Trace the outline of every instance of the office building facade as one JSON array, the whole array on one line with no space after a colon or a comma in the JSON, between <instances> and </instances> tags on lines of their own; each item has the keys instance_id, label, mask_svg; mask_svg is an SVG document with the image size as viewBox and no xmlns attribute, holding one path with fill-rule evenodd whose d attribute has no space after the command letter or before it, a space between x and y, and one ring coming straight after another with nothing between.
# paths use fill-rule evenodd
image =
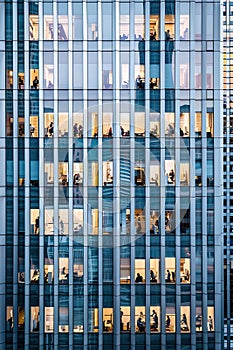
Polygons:
<instances>
[{"instance_id":1,"label":"office building facade","mask_svg":"<svg viewBox=\"0 0 233 350\"><path fill-rule=\"evenodd\" d=\"M1 162L4 175L1 179L1 248L0 300L2 307L0 317L0 343L2 349L122 349L183 349L222 349L223 340L222 184L222 112L221 7L219 1L115 1L53 1L0 1L0 16L5 29L0 34L1 45L0 70L2 126L1 131Z\"/></svg>"},{"instance_id":2,"label":"office building facade","mask_svg":"<svg viewBox=\"0 0 233 350\"><path fill-rule=\"evenodd\" d=\"M224 348L229 350L233 348L232 326L233 314L232 306L233 296L233 264L232 253L233 255L232 246L232 203L232 160L233 162L232 153L232 135L233 131L232 112L233 105L232 78L231 80L232 72L232 28L231 24L232 18L232 5L230 1L223 2L223 39L224 37L223 46L223 91L224 95L223 104L224 112L223 117L224 129L223 127L224 145L224 153L223 157L224 165L224 171L223 175L224 185L224 259Z\"/></svg>"}]
</instances>

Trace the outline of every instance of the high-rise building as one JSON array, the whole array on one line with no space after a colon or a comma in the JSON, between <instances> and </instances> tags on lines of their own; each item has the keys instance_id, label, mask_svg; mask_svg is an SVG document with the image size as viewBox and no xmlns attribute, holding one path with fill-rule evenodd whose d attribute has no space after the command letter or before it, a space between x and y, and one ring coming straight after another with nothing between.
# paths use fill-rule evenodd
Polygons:
<instances>
[{"instance_id":1,"label":"high-rise building","mask_svg":"<svg viewBox=\"0 0 233 350\"><path fill-rule=\"evenodd\" d=\"M228 350L233 349L233 338L232 334L233 320L233 252L232 247L233 243L232 239L233 227L232 208L233 204L232 197L233 193L232 190L233 186L232 182L233 160L232 146L233 142L233 121L232 117L233 105L233 90L232 77L233 71L232 67L233 35L232 27L231 23L233 18L232 15L232 11L233 7L231 1L225 1L223 4L223 57L223 90L224 94L223 101L224 112L223 116L224 128L223 126L224 146L224 155L223 153L224 169L223 177L224 185L224 266L224 348Z\"/></svg>"},{"instance_id":2,"label":"high-rise building","mask_svg":"<svg viewBox=\"0 0 233 350\"><path fill-rule=\"evenodd\" d=\"M2 167L0 207L2 216L0 227L0 306L0 344L1 350L134 349L166 350L223 349L223 288L222 211L223 187L222 164L223 155L222 138L222 29L220 1L67 1L0 1L0 19L3 29L0 33L0 108L2 117L0 154Z\"/></svg>"}]
</instances>

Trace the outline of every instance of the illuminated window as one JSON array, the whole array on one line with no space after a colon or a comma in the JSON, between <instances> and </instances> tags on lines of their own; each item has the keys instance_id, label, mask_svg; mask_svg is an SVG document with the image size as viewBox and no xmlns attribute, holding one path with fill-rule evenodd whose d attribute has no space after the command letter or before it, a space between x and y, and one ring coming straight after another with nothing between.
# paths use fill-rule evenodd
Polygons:
<instances>
[{"instance_id":1,"label":"illuminated window","mask_svg":"<svg viewBox=\"0 0 233 350\"><path fill-rule=\"evenodd\" d=\"M38 137L38 116L30 116L30 136L33 137Z\"/></svg>"},{"instance_id":2,"label":"illuminated window","mask_svg":"<svg viewBox=\"0 0 233 350\"><path fill-rule=\"evenodd\" d=\"M145 184L145 170L144 161L141 167L140 164L134 168L135 180L135 185L138 186L144 186ZM136 162L139 163L140 163L141 162Z\"/></svg>"},{"instance_id":3,"label":"illuminated window","mask_svg":"<svg viewBox=\"0 0 233 350\"><path fill-rule=\"evenodd\" d=\"M59 113L59 137L68 137L68 113Z\"/></svg>"},{"instance_id":4,"label":"illuminated window","mask_svg":"<svg viewBox=\"0 0 233 350\"><path fill-rule=\"evenodd\" d=\"M145 113L143 112L135 112L135 136L142 137L146 136L145 135Z\"/></svg>"},{"instance_id":5,"label":"illuminated window","mask_svg":"<svg viewBox=\"0 0 233 350\"><path fill-rule=\"evenodd\" d=\"M180 185L183 186L188 186L189 184L189 163L187 162L188 163L181 162L180 165Z\"/></svg>"},{"instance_id":6,"label":"illuminated window","mask_svg":"<svg viewBox=\"0 0 233 350\"><path fill-rule=\"evenodd\" d=\"M166 332L171 333L175 332L175 307L166 307Z\"/></svg>"},{"instance_id":7,"label":"illuminated window","mask_svg":"<svg viewBox=\"0 0 233 350\"><path fill-rule=\"evenodd\" d=\"M83 234L83 209L73 209L73 231L74 235L78 235Z\"/></svg>"},{"instance_id":8,"label":"illuminated window","mask_svg":"<svg viewBox=\"0 0 233 350\"><path fill-rule=\"evenodd\" d=\"M186 258L181 258L180 261L180 282L183 283L190 283L190 259Z\"/></svg>"},{"instance_id":9,"label":"illuminated window","mask_svg":"<svg viewBox=\"0 0 233 350\"><path fill-rule=\"evenodd\" d=\"M8 89L12 89L13 87L13 71L11 70L7 70L6 81L6 88Z\"/></svg>"},{"instance_id":10,"label":"illuminated window","mask_svg":"<svg viewBox=\"0 0 233 350\"><path fill-rule=\"evenodd\" d=\"M165 113L165 135L168 136L175 136L175 114L173 113Z\"/></svg>"},{"instance_id":11,"label":"illuminated window","mask_svg":"<svg viewBox=\"0 0 233 350\"><path fill-rule=\"evenodd\" d=\"M180 135L181 137L185 137L189 136L189 113L181 113L180 116Z\"/></svg>"},{"instance_id":12,"label":"illuminated window","mask_svg":"<svg viewBox=\"0 0 233 350\"><path fill-rule=\"evenodd\" d=\"M185 332L190 332L190 306L181 306L180 311L181 316L180 325L180 329L182 333Z\"/></svg>"},{"instance_id":13,"label":"illuminated window","mask_svg":"<svg viewBox=\"0 0 233 350\"><path fill-rule=\"evenodd\" d=\"M45 178L45 185L50 185L54 183L54 173L53 175L54 168L54 164L52 163L46 163L44 164L45 170L45 174L44 172Z\"/></svg>"},{"instance_id":14,"label":"illuminated window","mask_svg":"<svg viewBox=\"0 0 233 350\"><path fill-rule=\"evenodd\" d=\"M152 41L159 40L159 30L160 26L159 19L159 15L151 15L150 18L150 40Z\"/></svg>"},{"instance_id":15,"label":"illuminated window","mask_svg":"<svg viewBox=\"0 0 233 350\"><path fill-rule=\"evenodd\" d=\"M129 332L130 330L130 307L126 306L121 306L120 311L120 328L121 332Z\"/></svg>"},{"instance_id":16,"label":"illuminated window","mask_svg":"<svg viewBox=\"0 0 233 350\"><path fill-rule=\"evenodd\" d=\"M39 327L40 317L39 308L38 306L35 306L31 307L31 320L30 324L31 332L39 332Z\"/></svg>"},{"instance_id":17,"label":"illuminated window","mask_svg":"<svg viewBox=\"0 0 233 350\"><path fill-rule=\"evenodd\" d=\"M135 283L145 283L145 259L135 259Z\"/></svg>"},{"instance_id":18,"label":"illuminated window","mask_svg":"<svg viewBox=\"0 0 233 350\"><path fill-rule=\"evenodd\" d=\"M109 162L103 162L103 184L104 186L108 185L112 185L113 183L113 162L111 161L107 161Z\"/></svg>"},{"instance_id":19,"label":"illuminated window","mask_svg":"<svg viewBox=\"0 0 233 350\"><path fill-rule=\"evenodd\" d=\"M207 137L213 137L214 135L214 114L212 113L207 113L206 116L206 133Z\"/></svg>"},{"instance_id":20,"label":"illuminated window","mask_svg":"<svg viewBox=\"0 0 233 350\"><path fill-rule=\"evenodd\" d=\"M111 308L103 308L103 331L106 332L113 332L113 309Z\"/></svg>"},{"instance_id":21,"label":"illuminated window","mask_svg":"<svg viewBox=\"0 0 233 350\"><path fill-rule=\"evenodd\" d=\"M94 113L88 113L88 136L91 137L97 137L98 135L98 115L95 111Z\"/></svg>"},{"instance_id":22,"label":"illuminated window","mask_svg":"<svg viewBox=\"0 0 233 350\"><path fill-rule=\"evenodd\" d=\"M158 137L160 133L160 114L158 113L150 113L150 136L153 137Z\"/></svg>"},{"instance_id":23,"label":"illuminated window","mask_svg":"<svg viewBox=\"0 0 233 350\"><path fill-rule=\"evenodd\" d=\"M39 89L39 70L37 69L30 69L30 85L31 89Z\"/></svg>"},{"instance_id":24,"label":"illuminated window","mask_svg":"<svg viewBox=\"0 0 233 350\"><path fill-rule=\"evenodd\" d=\"M144 65L140 65L139 62L136 61L135 64L135 85L136 89L145 89L145 69Z\"/></svg>"},{"instance_id":25,"label":"illuminated window","mask_svg":"<svg viewBox=\"0 0 233 350\"><path fill-rule=\"evenodd\" d=\"M22 307L18 307L18 330L24 331L22 330L24 330L25 320L24 308Z\"/></svg>"},{"instance_id":26,"label":"illuminated window","mask_svg":"<svg viewBox=\"0 0 233 350\"><path fill-rule=\"evenodd\" d=\"M150 213L150 233L153 234L159 234L161 229L160 214L158 211L152 210Z\"/></svg>"},{"instance_id":27,"label":"illuminated window","mask_svg":"<svg viewBox=\"0 0 233 350\"><path fill-rule=\"evenodd\" d=\"M74 186L78 186L82 185L83 181L83 163L74 162L73 165L73 184Z\"/></svg>"},{"instance_id":28,"label":"illuminated window","mask_svg":"<svg viewBox=\"0 0 233 350\"><path fill-rule=\"evenodd\" d=\"M98 234L99 220L99 214L98 209L91 209L91 212L89 216L88 217L88 234Z\"/></svg>"},{"instance_id":29,"label":"illuminated window","mask_svg":"<svg viewBox=\"0 0 233 350\"><path fill-rule=\"evenodd\" d=\"M45 333L52 333L54 330L54 308L52 307L45 307L44 313L45 317Z\"/></svg>"},{"instance_id":30,"label":"illuminated window","mask_svg":"<svg viewBox=\"0 0 233 350\"><path fill-rule=\"evenodd\" d=\"M32 268L31 266L30 273L30 282L33 283L39 283L39 281L40 273L38 268Z\"/></svg>"},{"instance_id":31,"label":"illuminated window","mask_svg":"<svg viewBox=\"0 0 233 350\"><path fill-rule=\"evenodd\" d=\"M145 213L140 209L135 209L135 228L136 234L144 234L145 232Z\"/></svg>"},{"instance_id":32,"label":"illuminated window","mask_svg":"<svg viewBox=\"0 0 233 350\"><path fill-rule=\"evenodd\" d=\"M151 161L150 170L150 184L152 185L159 186L160 184L160 168L159 161L153 160L155 161Z\"/></svg>"},{"instance_id":33,"label":"illuminated window","mask_svg":"<svg viewBox=\"0 0 233 350\"><path fill-rule=\"evenodd\" d=\"M74 113L73 116L73 136L75 137L82 138L83 136L83 114L81 113Z\"/></svg>"},{"instance_id":34,"label":"illuminated window","mask_svg":"<svg viewBox=\"0 0 233 350\"><path fill-rule=\"evenodd\" d=\"M44 273L44 279L45 283L46 283L50 284L53 283L54 275L54 270L53 259L47 258L45 258Z\"/></svg>"},{"instance_id":35,"label":"illuminated window","mask_svg":"<svg viewBox=\"0 0 233 350\"><path fill-rule=\"evenodd\" d=\"M64 283L68 283L69 273L69 259L67 258L61 257L63 258L59 258L59 282Z\"/></svg>"},{"instance_id":36,"label":"illuminated window","mask_svg":"<svg viewBox=\"0 0 233 350\"><path fill-rule=\"evenodd\" d=\"M111 137L113 136L112 121L112 113L103 113L103 120L102 124L103 132L103 137Z\"/></svg>"},{"instance_id":37,"label":"illuminated window","mask_svg":"<svg viewBox=\"0 0 233 350\"><path fill-rule=\"evenodd\" d=\"M175 160L171 159L169 160L165 160L165 185L175 185Z\"/></svg>"},{"instance_id":38,"label":"illuminated window","mask_svg":"<svg viewBox=\"0 0 233 350\"><path fill-rule=\"evenodd\" d=\"M24 82L25 84L24 79L24 73L18 73L18 89L20 90L24 89Z\"/></svg>"},{"instance_id":39,"label":"illuminated window","mask_svg":"<svg viewBox=\"0 0 233 350\"><path fill-rule=\"evenodd\" d=\"M160 306L150 306L150 331L153 332L160 332Z\"/></svg>"},{"instance_id":40,"label":"illuminated window","mask_svg":"<svg viewBox=\"0 0 233 350\"><path fill-rule=\"evenodd\" d=\"M54 117L53 113L45 113L44 116L44 131L45 137L52 137L54 133Z\"/></svg>"},{"instance_id":41,"label":"illuminated window","mask_svg":"<svg viewBox=\"0 0 233 350\"><path fill-rule=\"evenodd\" d=\"M130 136L130 114L128 113L121 113L120 116L120 134L122 137L126 136Z\"/></svg>"},{"instance_id":42,"label":"illuminated window","mask_svg":"<svg viewBox=\"0 0 233 350\"><path fill-rule=\"evenodd\" d=\"M168 41L174 40L175 34L175 22L174 15L170 14L166 14L168 15L165 15L165 40Z\"/></svg>"},{"instance_id":43,"label":"illuminated window","mask_svg":"<svg viewBox=\"0 0 233 350\"><path fill-rule=\"evenodd\" d=\"M202 116L201 112L196 112L195 115L195 136L197 137L201 137L202 133Z\"/></svg>"},{"instance_id":44,"label":"illuminated window","mask_svg":"<svg viewBox=\"0 0 233 350\"><path fill-rule=\"evenodd\" d=\"M207 311L207 324L208 332L211 332L215 330L214 321L214 307L212 306L208 306Z\"/></svg>"},{"instance_id":45,"label":"illuminated window","mask_svg":"<svg viewBox=\"0 0 233 350\"><path fill-rule=\"evenodd\" d=\"M150 259L150 282L153 283L160 283L160 259Z\"/></svg>"},{"instance_id":46,"label":"illuminated window","mask_svg":"<svg viewBox=\"0 0 233 350\"><path fill-rule=\"evenodd\" d=\"M69 214L68 209L59 209L59 214L58 218L59 222L58 221L59 226L59 230L58 231L60 235L68 235L69 231L69 226L68 221L69 223L68 214Z\"/></svg>"},{"instance_id":47,"label":"illuminated window","mask_svg":"<svg viewBox=\"0 0 233 350\"><path fill-rule=\"evenodd\" d=\"M58 171L59 181L59 185L66 186L68 185L68 162L59 162L58 165Z\"/></svg>"},{"instance_id":48,"label":"illuminated window","mask_svg":"<svg viewBox=\"0 0 233 350\"><path fill-rule=\"evenodd\" d=\"M175 283L176 281L176 265L175 267L176 259L174 258L165 258L165 279L166 283Z\"/></svg>"},{"instance_id":49,"label":"illuminated window","mask_svg":"<svg viewBox=\"0 0 233 350\"><path fill-rule=\"evenodd\" d=\"M145 333L146 329L146 322L145 307L143 306L136 306L135 309L135 331L138 333Z\"/></svg>"},{"instance_id":50,"label":"illuminated window","mask_svg":"<svg viewBox=\"0 0 233 350\"><path fill-rule=\"evenodd\" d=\"M12 332L13 330L14 321L13 314L13 306L7 306L6 311L6 316L7 326L7 330L8 332Z\"/></svg>"},{"instance_id":51,"label":"illuminated window","mask_svg":"<svg viewBox=\"0 0 233 350\"><path fill-rule=\"evenodd\" d=\"M30 217L31 227L31 231L30 229L31 234L39 234L39 209L30 209Z\"/></svg>"}]
</instances>

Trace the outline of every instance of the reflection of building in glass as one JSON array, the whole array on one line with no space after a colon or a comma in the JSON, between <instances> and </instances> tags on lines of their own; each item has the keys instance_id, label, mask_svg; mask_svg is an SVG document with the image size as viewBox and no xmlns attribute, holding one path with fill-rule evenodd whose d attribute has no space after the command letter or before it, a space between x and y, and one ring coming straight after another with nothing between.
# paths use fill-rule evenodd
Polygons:
<instances>
[{"instance_id":1,"label":"reflection of building in glass","mask_svg":"<svg viewBox=\"0 0 233 350\"><path fill-rule=\"evenodd\" d=\"M0 342L7 349L115 349L222 349L222 333L221 218L222 178L220 169L222 156L221 125L220 27L219 23L220 1L182 2L173 0L157 1L63 1L49 2L0 2L0 19L4 25L1 33L0 72L1 99L0 108L2 118L0 158L4 175L1 180L1 236L0 255L4 260L0 276L0 303L3 311L0 317ZM226 95L225 129L229 136L232 131L230 120L230 98ZM227 247L226 271L230 272L230 251ZM230 308L226 317L230 330ZM225 274L229 288L230 284L229 276ZM227 231L227 243L231 234Z\"/></svg>"}]
</instances>

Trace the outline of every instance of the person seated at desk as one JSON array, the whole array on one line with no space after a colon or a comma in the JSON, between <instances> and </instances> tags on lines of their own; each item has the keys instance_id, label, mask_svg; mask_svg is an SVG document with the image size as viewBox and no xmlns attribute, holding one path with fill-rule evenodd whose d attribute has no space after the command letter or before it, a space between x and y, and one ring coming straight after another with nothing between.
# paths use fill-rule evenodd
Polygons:
<instances>
[{"instance_id":1,"label":"person seated at desk","mask_svg":"<svg viewBox=\"0 0 233 350\"><path fill-rule=\"evenodd\" d=\"M142 321L141 317L139 317L137 321L137 326L140 333L143 332L145 332L145 322Z\"/></svg>"},{"instance_id":2,"label":"person seated at desk","mask_svg":"<svg viewBox=\"0 0 233 350\"><path fill-rule=\"evenodd\" d=\"M78 128L78 137L82 138L83 136L83 126L80 124Z\"/></svg>"},{"instance_id":3,"label":"person seated at desk","mask_svg":"<svg viewBox=\"0 0 233 350\"><path fill-rule=\"evenodd\" d=\"M67 280L68 278L68 273L66 273L66 267L63 267L61 272L60 279L61 280Z\"/></svg>"},{"instance_id":4,"label":"person seated at desk","mask_svg":"<svg viewBox=\"0 0 233 350\"><path fill-rule=\"evenodd\" d=\"M171 283L171 275L170 270L167 270L167 274L166 279L165 279L167 283Z\"/></svg>"},{"instance_id":5,"label":"person seated at desk","mask_svg":"<svg viewBox=\"0 0 233 350\"><path fill-rule=\"evenodd\" d=\"M38 234L39 228L39 215L35 220L35 225L34 234Z\"/></svg>"},{"instance_id":6,"label":"person seated at desk","mask_svg":"<svg viewBox=\"0 0 233 350\"><path fill-rule=\"evenodd\" d=\"M155 310L153 310L152 313L151 317L152 317L153 322L153 326L152 326L154 330L158 330L158 316Z\"/></svg>"},{"instance_id":7,"label":"person seated at desk","mask_svg":"<svg viewBox=\"0 0 233 350\"><path fill-rule=\"evenodd\" d=\"M35 130L35 129L30 123L30 136L32 137Z\"/></svg>"},{"instance_id":8,"label":"person seated at desk","mask_svg":"<svg viewBox=\"0 0 233 350\"><path fill-rule=\"evenodd\" d=\"M165 39L166 41L170 41L171 40L171 36L169 28L165 33Z\"/></svg>"},{"instance_id":9,"label":"person seated at desk","mask_svg":"<svg viewBox=\"0 0 233 350\"><path fill-rule=\"evenodd\" d=\"M34 78L32 87L35 89L38 89L39 81L36 75L35 78Z\"/></svg>"},{"instance_id":10,"label":"person seated at desk","mask_svg":"<svg viewBox=\"0 0 233 350\"><path fill-rule=\"evenodd\" d=\"M158 220L156 220L156 222L152 224L152 230L154 234L158 234L159 233Z\"/></svg>"},{"instance_id":11,"label":"person seated at desk","mask_svg":"<svg viewBox=\"0 0 233 350\"><path fill-rule=\"evenodd\" d=\"M61 176L59 180L59 184L63 186L67 186L68 185L67 180L67 175L65 175L61 174Z\"/></svg>"},{"instance_id":12,"label":"person seated at desk","mask_svg":"<svg viewBox=\"0 0 233 350\"><path fill-rule=\"evenodd\" d=\"M174 128L170 123L167 128L166 133L169 135L174 135Z\"/></svg>"},{"instance_id":13,"label":"person seated at desk","mask_svg":"<svg viewBox=\"0 0 233 350\"><path fill-rule=\"evenodd\" d=\"M140 275L140 273L137 273L137 276L135 280L136 283L142 283L143 281L143 276Z\"/></svg>"},{"instance_id":14,"label":"person seated at desk","mask_svg":"<svg viewBox=\"0 0 233 350\"><path fill-rule=\"evenodd\" d=\"M113 136L112 127L110 127L108 133L108 137L112 137Z\"/></svg>"},{"instance_id":15,"label":"person seated at desk","mask_svg":"<svg viewBox=\"0 0 233 350\"><path fill-rule=\"evenodd\" d=\"M81 181L81 177L79 173L78 173L74 175L73 182L74 187L76 184L76 186L79 185L80 181Z\"/></svg>"},{"instance_id":16,"label":"person seated at desk","mask_svg":"<svg viewBox=\"0 0 233 350\"><path fill-rule=\"evenodd\" d=\"M137 89L142 89L143 88L143 84L142 79L139 74L138 77L136 79L136 85Z\"/></svg>"},{"instance_id":17,"label":"person seated at desk","mask_svg":"<svg viewBox=\"0 0 233 350\"><path fill-rule=\"evenodd\" d=\"M156 275L153 270L150 270L150 281L153 282L157 282Z\"/></svg>"},{"instance_id":18,"label":"person seated at desk","mask_svg":"<svg viewBox=\"0 0 233 350\"><path fill-rule=\"evenodd\" d=\"M158 186L158 175L159 174L155 173L155 177L153 178L154 177L151 178L152 182L154 182L155 185Z\"/></svg>"},{"instance_id":19,"label":"person seated at desk","mask_svg":"<svg viewBox=\"0 0 233 350\"><path fill-rule=\"evenodd\" d=\"M39 277L40 273L39 275L39 270L36 269L36 271L35 269L31 278L31 282L38 282L39 281Z\"/></svg>"},{"instance_id":20,"label":"person seated at desk","mask_svg":"<svg viewBox=\"0 0 233 350\"><path fill-rule=\"evenodd\" d=\"M108 332L112 330L113 326L112 328L112 324L111 320L104 320L104 331Z\"/></svg>"},{"instance_id":21,"label":"person seated at desk","mask_svg":"<svg viewBox=\"0 0 233 350\"><path fill-rule=\"evenodd\" d=\"M24 82L22 78L23 77L19 77L18 84L18 89L24 89Z\"/></svg>"},{"instance_id":22,"label":"person seated at desk","mask_svg":"<svg viewBox=\"0 0 233 350\"><path fill-rule=\"evenodd\" d=\"M48 134L49 136L53 136L54 127L54 123L52 122L51 122L47 129L48 130Z\"/></svg>"},{"instance_id":23,"label":"person seated at desk","mask_svg":"<svg viewBox=\"0 0 233 350\"><path fill-rule=\"evenodd\" d=\"M189 329L188 327L186 314L184 313L182 316L182 318L180 322L180 326L182 331L188 331Z\"/></svg>"},{"instance_id":24,"label":"person seated at desk","mask_svg":"<svg viewBox=\"0 0 233 350\"><path fill-rule=\"evenodd\" d=\"M120 128L121 136L124 136L124 129L121 125Z\"/></svg>"},{"instance_id":25,"label":"person seated at desk","mask_svg":"<svg viewBox=\"0 0 233 350\"><path fill-rule=\"evenodd\" d=\"M79 132L78 128L78 124L76 122L73 127L73 136L76 137L77 137L77 136Z\"/></svg>"},{"instance_id":26,"label":"person seated at desk","mask_svg":"<svg viewBox=\"0 0 233 350\"><path fill-rule=\"evenodd\" d=\"M175 174L173 169L172 168L169 174L169 178L168 181L170 179L171 182L169 183L174 183L175 179Z\"/></svg>"}]
</instances>

